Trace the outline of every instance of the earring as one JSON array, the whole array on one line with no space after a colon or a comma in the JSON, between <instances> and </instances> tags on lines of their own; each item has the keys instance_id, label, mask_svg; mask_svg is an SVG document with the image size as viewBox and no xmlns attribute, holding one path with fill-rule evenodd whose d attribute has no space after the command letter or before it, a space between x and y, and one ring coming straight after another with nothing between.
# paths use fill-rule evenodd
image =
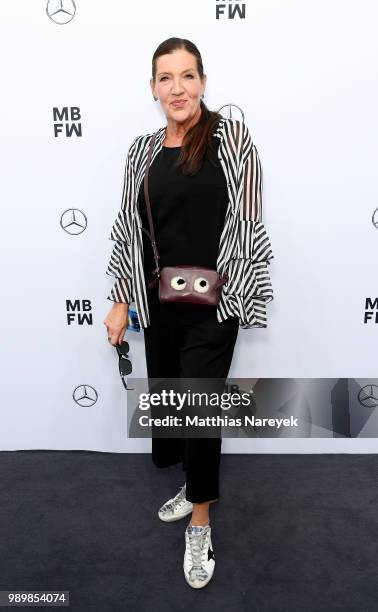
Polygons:
<instances>
[{"instance_id":1,"label":"earring","mask_svg":"<svg viewBox=\"0 0 378 612\"><path fill-rule=\"evenodd\" d=\"M158 97L157 99L154 95L153 98L156 102L158 99Z\"/></svg>"}]
</instances>

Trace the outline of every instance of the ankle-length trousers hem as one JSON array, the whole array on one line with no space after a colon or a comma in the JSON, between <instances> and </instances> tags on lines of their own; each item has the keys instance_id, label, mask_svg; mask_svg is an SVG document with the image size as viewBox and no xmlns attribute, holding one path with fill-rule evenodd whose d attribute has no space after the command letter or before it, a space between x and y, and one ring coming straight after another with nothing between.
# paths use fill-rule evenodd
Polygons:
<instances>
[{"instance_id":1,"label":"ankle-length trousers hem","mask_svg":"<svg viewBox=\"0 0 378 612\"><path fill-rule=\"evenodd\" d=\"M148 378L216 378L223 383L227 378L231 364L239 327L239 318L231 317L219 324L216 317L216 306L199 306L175 303L161 303L158 298L158 287L148 290L148 298L150 317L150 326L144 329L144 337ZM222 439L218 437L184 438L168 438L152 437L152 461L157 467L164 468L182 462L182 468L186 473L186 498L194 504L219 499L219 477Z\"/></svg>"}]
</instances>

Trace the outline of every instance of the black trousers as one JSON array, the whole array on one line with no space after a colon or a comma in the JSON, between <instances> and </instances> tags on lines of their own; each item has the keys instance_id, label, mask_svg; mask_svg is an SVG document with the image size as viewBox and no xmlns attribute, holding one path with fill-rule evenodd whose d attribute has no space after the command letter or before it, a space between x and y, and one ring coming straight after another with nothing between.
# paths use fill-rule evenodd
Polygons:
<instances>
[{"instance_id":1,"label":"black trousers","mask_svg":"<svg viewBox=\"0 0 378 612\"><path fill-rule=\"evenodd\" d=\"M194 305L173 303L161 303L158 298L158 288L147 289L150 317L150 326L144 329L147 374L149 378L216 378L225 383L231 364L239 327L239 319L234 316L219 324L216 317L216 307L198 307ZM158 467L165 467L182 462L182 468L186 473L186 498L194 504L219 499L219 474L222 437L202 437L168 438L152 437L152 461Z\"/></svg>"}]
</instances>

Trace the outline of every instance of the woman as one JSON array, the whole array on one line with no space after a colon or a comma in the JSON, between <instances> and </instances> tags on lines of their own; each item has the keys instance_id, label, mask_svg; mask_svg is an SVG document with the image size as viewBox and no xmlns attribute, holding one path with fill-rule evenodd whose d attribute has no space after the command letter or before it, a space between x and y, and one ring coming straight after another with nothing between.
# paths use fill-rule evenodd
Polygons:
<instances>
[{"instance_id":1,"label":"woman","mask_svg":"<svg viewBox=\"0 0 378 612\"><path fill-rule=\"evenodd\" d=\"M202 306L179 303L161 303L158 298L158 285L148 288L154 265L143 187L148 149L153 134L142 135L134 139L128 151L121 208L115 221L110 236L115 242L107 270L116 280L108 297L114 303L104 322L111 344L122 343L128 322L128 305L135 300L139 321L144 333L148 378L215 378L225 382L229 371L239 328L266 327L266 303L274 298L267 265L273 257L269 239L262 221L262 176L260 160L247 127L236 119L225 119L218 113L209 111L203 101L206 83L201 56L196 46L186 39L170 38L159 45L153 56L151 88L155 101L159 101L166 116L167 125L158 130L151 157L148 185L160 266L186 264L204 266L228 273L229 279L223 287L218 306ZM184 576L193 588L205 587L213 575L215 562L211 539L209 505L219 498L219 469L222 439L218 438L152 438L152 459L156 466L163 467L181 462L187 479L177 495L166 502L157 513L167 523L193 514L185 532Z\"/></svg>"}]
</instances>

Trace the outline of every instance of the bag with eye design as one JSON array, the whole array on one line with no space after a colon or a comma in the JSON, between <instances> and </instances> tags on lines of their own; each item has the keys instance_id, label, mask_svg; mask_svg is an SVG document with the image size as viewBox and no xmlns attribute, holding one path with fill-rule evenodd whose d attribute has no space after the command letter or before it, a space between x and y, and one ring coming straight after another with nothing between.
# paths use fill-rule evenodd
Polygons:
<instances>
[{"instance_id":1,"label":"bag with eye design","mask_svg":"<svg viewBox=\"0 0 378 612\"><path fill-rule=\"evenodd\" d=\"M222 285L228 281L228 274L226 273L221 277L217 270L201 266L196 266L188 265L159 267L159 256L156 244L152 218L150 202L148 190L148 176L151 157L154 144L156 137L156 132L151 139L148 154L146 166L146 171L144 179L144 192L150 230L150 236L156 268L152 271L155 277L148 285L149 289L153 287L159 282L159 289L158 294L160 302L181 302L204 306L214 306L218 304Z\"/></svg>"}]
</instances>

